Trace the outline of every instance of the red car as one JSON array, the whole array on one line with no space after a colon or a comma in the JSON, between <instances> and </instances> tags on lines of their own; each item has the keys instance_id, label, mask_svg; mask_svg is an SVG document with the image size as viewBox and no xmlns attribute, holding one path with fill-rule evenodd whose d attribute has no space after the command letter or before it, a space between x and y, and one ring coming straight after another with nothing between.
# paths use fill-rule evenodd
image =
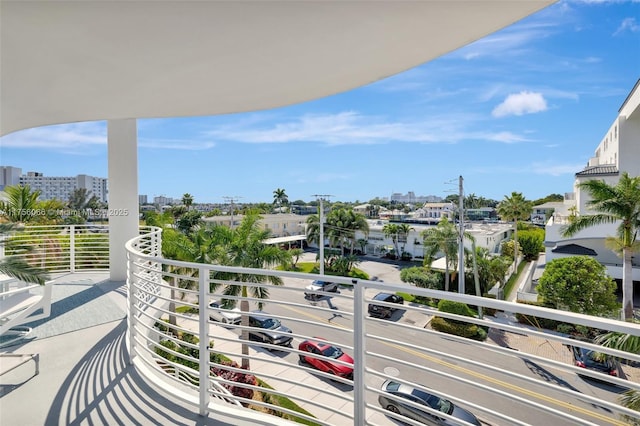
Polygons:
<instances>
[{"instance_id":1,"label":"red car","mask_svg":"<svg viewBox=\"0 0 640 426\"><path fill-rule=\"evenodd\" d=\"M306 340L299 344L299 350L326 357L330 359L317 358L311 356L299 355L301 362L306 363L315 368L321 371L341 377L349 379L353 379L353 358L349 355L343 352L340 348L323 341L325 339L319 338L315 338L319 340ZM351 364L351 366L344 365L331 361L336 360Z\"/></svg>"}]
</instances>

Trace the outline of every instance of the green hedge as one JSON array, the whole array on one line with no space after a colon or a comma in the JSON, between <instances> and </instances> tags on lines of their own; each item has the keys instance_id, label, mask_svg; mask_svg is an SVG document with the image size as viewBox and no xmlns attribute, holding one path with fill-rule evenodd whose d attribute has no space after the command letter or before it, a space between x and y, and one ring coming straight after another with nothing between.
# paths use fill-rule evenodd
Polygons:
<instances>
[{"instance_id":1,"label":"green hedge","mask_svg":"<svg viewBox=\"0 0 640 426\"><path fill-rule=\"evenodd\" d=\"M432 328L438 331L446 333L476 340L483 341L487 338L487 332L483 328L476 325L477 324L464 323L450 320L437 316L432 318L430 323Z\"/></svg>"}]
</instances>

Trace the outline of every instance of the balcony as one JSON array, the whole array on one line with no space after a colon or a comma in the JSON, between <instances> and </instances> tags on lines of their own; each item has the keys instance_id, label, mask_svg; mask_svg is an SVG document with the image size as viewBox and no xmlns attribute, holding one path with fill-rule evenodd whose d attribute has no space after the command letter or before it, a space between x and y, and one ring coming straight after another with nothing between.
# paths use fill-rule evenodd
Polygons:
<instances>
[{"instance_id":1,"label":"balcony","mask_svg":"<svg viewBox=\"0 0 640 426\"><path fill-rule=\"evenodd\" d=\"M608 330L613 330L639 335L640 327L627 323L481 298L417 288L402 284L268 270L252 270L172 261L160 257L161 231L148 228L128 243L128 287L108 282L102 272L89 271L57 275L55 287L88 285L93 292L94 313L82 311L83 319L60 321L64 314L72 317L75 308L56 313L51 323L80 323L79 330L28 342L22 347L9 347L7 352L38 351L42 360L40 374L19 385L2 384L11 391L3 398L2 422L25 415L15 410L26 403L7 403L15 400L28 401L43 395L38 404L51 404L50 410L65 410L70 420L80 416L106 415L98 409L112 393L124 394L126 400L142 408L130 411L131 421L144 422L150 413L178 418L197 418L201 416L237 424L291 424L286 419L254 410L260 408L322 425L394 425L399 417L378 404L382 382L418 383L474 413L484 425L539 424L540 419L557 424L623 424L618 416L638 414L619 405L617 397L622 388L640 389L638 367L640 356L598 347L592 348L628 360L628 364L621 364L619 377L607 376L575 366L566 346L576 341L535 327L526 327L509 320L515 312ZM248 353L243 355L241 332L251 327L213 322L208 300L225 298L222 292L226 285L243 285L220 272L281 276L284 286L272 287L264 310L291 329L294 345L280 346L250 340ZM417 303L405 303L389 320L367 317L367 305L379 291L408 293L440 299L445 298L504 312L478 320L446 314ZM310 364L300 362L299 341L321 336L353 356L354 378L344 378L312 368ZM273 389L250 384L244 387L271 397L259 401L247 400L226 390L234 382L211 373L223 356L240 363L243 357L250 360L251 373ZM490 338L482 342L437 332L427 325L435 315L474 323L488 328ZM74 249L42 252L39 261L56 265L59 272L81 264ZM47 357L71 357L85 350L84 361L43 384L38 382L53 373ZM339 292L322 294L318 301L304 299L305 286L318 277L340 283ZM56 234L62 240L78 234L64 227L48 229L46 241L50 244ZM274 403L276 396L284 396L306 411L302 414ZM28 229L18 237L37 246L43 235ZM121 320L101 324L94 319L106 312L110 315L121 311ZM83 409L77 412L64 401L81 400ZM169 340L192 351L167 350ZM187 342L175 337L187 333L198 338ZM159 399L168 402L161 407L145 405ZM242 373L240 368L227 365L226 370ZM247 297L253 309L258 299ZM117 379L117 390L108 384ZM175 325L164 322L173 316ZM46 423L45 418L38 418L36 424ZM104 377L95 383L93 375ZM71 381L79 390L71 391ZM24 397L35 388L34 396ZM106 410L116 413L120 408Z\"/></svg>"}]
</instances>

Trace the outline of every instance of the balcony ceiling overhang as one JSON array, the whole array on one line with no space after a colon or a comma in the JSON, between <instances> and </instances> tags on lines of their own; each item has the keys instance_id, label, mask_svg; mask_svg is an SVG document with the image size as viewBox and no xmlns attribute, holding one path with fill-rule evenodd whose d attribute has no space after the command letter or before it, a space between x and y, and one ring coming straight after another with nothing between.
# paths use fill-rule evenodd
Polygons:
<instances>
[{"instance_id":1,"label":"balcony ceiling overhang","mask_svg":"<svg viewBox=\"0 0 640 426\"><path fill-rule=\"evenodd\" d=\"M352 1L188 1L46 1L0 0L0 135L27 128L59 123L113 119L214 115L259 110L290 105L346 91L404 71L479 39L555 2L551 0L512 0Z\"/></svg>"}]
</instances>

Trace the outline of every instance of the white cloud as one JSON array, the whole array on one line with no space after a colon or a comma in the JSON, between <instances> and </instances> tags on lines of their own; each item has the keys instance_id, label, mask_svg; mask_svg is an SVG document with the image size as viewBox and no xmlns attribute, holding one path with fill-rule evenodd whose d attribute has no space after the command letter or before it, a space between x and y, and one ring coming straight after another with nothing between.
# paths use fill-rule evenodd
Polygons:
<instances>
[{"instance_id":1,"label":"white cloud","mask_svg":"<svg viewBox=\"0 0 640 426\"><path fill-rule=\"evenodd\" d=\"M640 31L640 25L635 21L637 20L633 17L629 17L624 19L618 28L614 33L614 36L626 31L635 32L636 32Z\"/></svg>"},{"instance_id":2,"label":"white cloud","mask_svg":"<svg viewBox=\"0 0 640 426\"><path fill-rule=\"evenodd\" d=\"M536 113L544 111L548 109L546 101L541 93L533 92L523 91L517 94L511 94L507 96L505 100L492 111L492 115L495 117L500 117L512 115L520 115Z\"/></svg>"},{"instance_id":3,"label":"white cloud","mask_svg":"<svg viewBox=\"0 0 640 426\"><path fill-rule=\"evenodd\" d=\"M106 126L106 122L83 122L33 128L13 133L0 138L0 146L9 148L40 148L60 150L72 150L87 146L106 145L107 141Z\"/></svg>"},{"instance_id":4,"label":"white cloud","mask_svg":"<svg viewBox=\"0 0 640 426\"><path fill-rule=\"evenodd\" d=\"M307 114L281 122L258 126L228 125L206 132L211 139L247 143L287 143L316 142L331 146L385 144L393 142L432 143L455 143L467 140L510 143L528 141L528 139L510 132L493 133L489 131L478 132L469 128L477 124L480 118L473 115L451 114L414 119L410 121L393 121L384 117L363 115L353 111L334 114Z\"/></svg>"}]
</instances>

